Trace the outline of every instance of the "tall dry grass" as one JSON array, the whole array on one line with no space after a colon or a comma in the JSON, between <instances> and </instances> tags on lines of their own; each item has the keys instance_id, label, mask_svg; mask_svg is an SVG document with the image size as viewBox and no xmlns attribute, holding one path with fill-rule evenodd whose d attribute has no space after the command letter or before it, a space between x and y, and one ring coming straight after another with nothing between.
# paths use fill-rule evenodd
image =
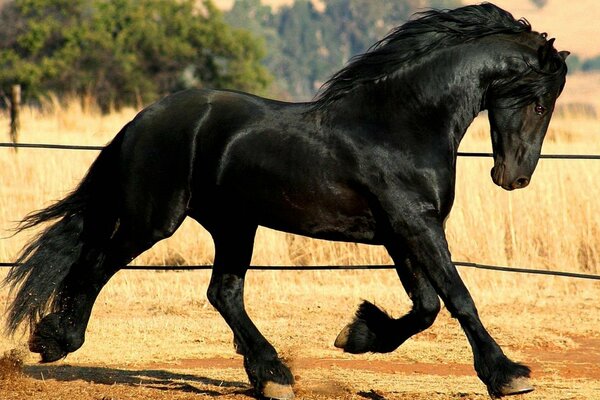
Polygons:
<instances>
[{"instance_id":1,"label":"tall dry grass","mask_svg":"<svg viewBox=\"0 0 600 400\"><path fill-rule=\"evenodd\" d=\"M529 189L508 193L495 186L489 176L492 159L461 158L458 163L457 192L455 206L447 225L448 240L455 260L582 272L599 273L600 251L600 214L596 211L600 192L597 178L600 174L600 161L541 160ZM52 201L61 198L78 183L95 157L97 152L22 149L17 152L8 149L0 150L1 183L0 188L0 261L12 261L29 235L10 236L16 222L30 211L46 206ZM27 142L105 144L137 112L132 109L126 109L106 115L101 114L90 99L73 99L63 102L51 97L41 108L26 107L22 112L22 130L20 141ZM345 264L383 264L391 262L381 247L319 241L261 229L257 238L253 263L266 265ZM594 138L600 131L600 121L592 114L563 107L565 111L553 120L544 149L546 153L600 153L600 142ZM158 244L134 262L146 264L210 264L214 254L209 234L192 221L187 221L172 238ZM488 289L502 285L514 288L524 279L520 276L462 271L468 283L476 291L487 293ZM491 151L487 122L483 116L474 122L461 147L462 151ZM393 273L370 273L368 278L378 284L397 283ZM574 284L552 279L549 290L575 291ZM310 275L322 284L330 278L326 273ZM0 126L8 126L8 115L0 113ZM277 286L277 275L271 275L269 282Z\"/></svg>"},{"instance_id":2,"label":"tall dry grass","mask_svg":"<svg viewBox=\"0 0 600 400\"><path fill-rule=\"evenodd\" d=\"M598 273L600 215L595 211L600 197L599 173L600 161L542 161L529 189L508 193L494 186L489 176L492 160L463 158L459 160L455 208L446 228L454 260L461 260ZM142 365L146 362L231 355L231 334L224 321L208 303L204 294L210 277L209 271L177 272L122 271L109 282L96 303L83 349L69 356L68 362ZM246 306L257 325L278 349L305 357L342 357L331 345L336 333L350 319L360 298L370 299L398 317L411 307L394 271L274 272L249 272L245 292ZM500 343L510 343L510 355L533 344L562 349L577 346L571 338L596 334L600 309L596 304L600 289L596 282L461 269L460 271L476 301L485 324ZM22 149L17 152L0 148L0 261L13 260L29 234L12 237L10 230L23 215L65 195L82 178L97 152ZM131 108L103 116L90 101L69 100L62 104L54 98L38 109L24 108L21 142L104 144L137 112ZM253 264L375 264L390 262L381 247L318 241L261 229L257 237ZM434 327L405 344L394 355L376 356L437 363L452 360L470 364L471 352L458 325L443 311ZM197 264L212 263L213 249L209 234L192 221L187 221L171 239L161 242L134 262L138 263ZM600 131L600 121L587 113L573 112L554 119L544 151L548 153L600 153L600 144L595 138ZM490 151L490 143L486 119L476 119L462 146L463 151ZM13 339L0 337L0 350L23 346L27 335ZM9 299L7 289L0 289L0 305ZM7 114L0 114L0 126L8 126Z\"/></svg>"}]
</instances>

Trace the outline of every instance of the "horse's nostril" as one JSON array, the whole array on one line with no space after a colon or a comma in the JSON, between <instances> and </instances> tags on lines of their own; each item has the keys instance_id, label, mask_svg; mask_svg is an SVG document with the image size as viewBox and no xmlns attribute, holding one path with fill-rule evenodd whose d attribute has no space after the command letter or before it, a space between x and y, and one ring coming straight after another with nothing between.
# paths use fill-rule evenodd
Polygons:
<instances>
[{"instance_id":1,"label":"horse's nostril","mask_svg":"<svg viewBox=\"0 0 600 400\"><path fill-rule=\"evenodd\" d=\"M529 183L529 178L525 177L519 177L513 184L513 186L515 189L527 187Z\"/></svg>"}]
</instances>

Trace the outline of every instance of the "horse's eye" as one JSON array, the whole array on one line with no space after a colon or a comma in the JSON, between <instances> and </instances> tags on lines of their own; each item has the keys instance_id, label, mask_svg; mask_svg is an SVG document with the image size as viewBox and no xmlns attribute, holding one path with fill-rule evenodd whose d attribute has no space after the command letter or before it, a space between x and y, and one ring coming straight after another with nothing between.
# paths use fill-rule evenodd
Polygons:
<instances>
[{"instance_id":1,"label":"horse's eye","mask_svg":"<svg viewBox=\"0 0 600 400\"><path fill-rule=\"evenodd\" d=\"M536 104L535 106L535 110L536 114L541 115L546 111L546 108L540 104Z\"/></svg>"}]
</instances>

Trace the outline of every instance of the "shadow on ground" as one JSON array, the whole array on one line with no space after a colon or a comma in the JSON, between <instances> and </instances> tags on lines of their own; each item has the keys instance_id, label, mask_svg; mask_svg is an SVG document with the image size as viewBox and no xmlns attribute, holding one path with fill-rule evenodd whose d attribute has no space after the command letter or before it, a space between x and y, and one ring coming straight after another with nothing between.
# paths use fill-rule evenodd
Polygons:
<instances>
[{"instance_id":1,"label":"shadow on ground","mask_svg":"<svg viewBox=\"0 0 600 400\"><path fill-rule=\"evenodd\" d=\"M59 381L68 382L82 380L90 383L111 385L118 384L132 386L140 386L160 390L177 391L201 394L216 397L228 394L241 394L252 395L253 391L246 382L220 380L188 374L177 373L161 370L133 370L99 367L62 365L58 366L34 365L24 367L23 372L28 376L34 379L41 380L53 379ZM230 389L224 394L223 388ZM204 386L200 388L192 385ZM217 388L222 390L215 390Z\"/></svg>"}]
</instances>

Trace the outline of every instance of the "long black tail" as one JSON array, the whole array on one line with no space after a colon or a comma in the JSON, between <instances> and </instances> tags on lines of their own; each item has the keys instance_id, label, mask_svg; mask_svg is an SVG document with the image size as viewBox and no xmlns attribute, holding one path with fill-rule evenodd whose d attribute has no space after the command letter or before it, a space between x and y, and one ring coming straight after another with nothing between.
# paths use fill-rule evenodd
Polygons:
<instances>
[{"instance_id":1,"label":"long black tail","mask_svg":"<svg viewBox=\"0 0 600 400\"><path fill-rule=\"evenodd\" d=\"M59 310L58 297L66 276L78 262L84 247L99 250L96 263L102 262L102 241L108 241L118 219L117 188L119 152L124 134L127 129L127 124L115 138L99 155L77 188L65 198L46 208L26 216L16 230L19 232L50 221L56 221L27 243L16 261L17 265L11 269L3 284L10 287L10 292L14 297L7 310L6 332L12 336L24 321L34 326L45 314ZM86 259L89 268L90 259Z\"/></svg>"}]
</instances>

